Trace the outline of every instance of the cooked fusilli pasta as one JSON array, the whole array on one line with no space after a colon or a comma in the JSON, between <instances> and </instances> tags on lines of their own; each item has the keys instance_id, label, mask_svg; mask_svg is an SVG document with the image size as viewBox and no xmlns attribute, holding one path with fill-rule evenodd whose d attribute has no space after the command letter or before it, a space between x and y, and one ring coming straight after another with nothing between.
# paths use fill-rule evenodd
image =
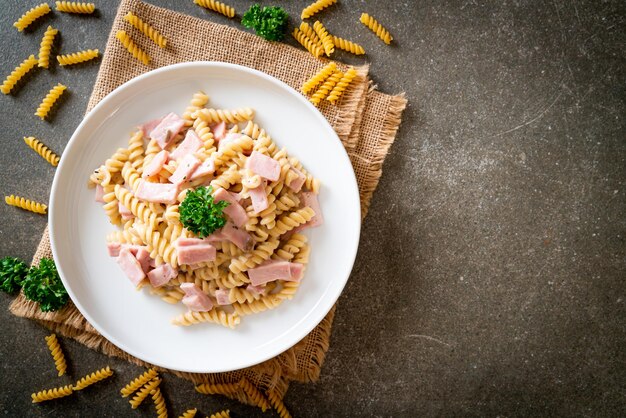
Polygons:
<instances>
[{"instance_id":1,"label":"cooked fusilli pasta","mask_svg":"<svg viewBox=\"0 0 626 418\"><path fill-rule=\"evenodd\" d=\"M317 21L313 24L313 28L316 33L321 41L326 55L329 56L334 52L334 45L332 36L328 32L321 22Z\"/></svg>"},{"instance_id":2,"label":"cooked fusilli pasta","mask_svg":"<svg viewBox=\"0 0 626 418\"><path fill-rule=\"evenodd\" d=\"M85 376L77 381L73 388L74 391L78 391L83 389L109 377L113 375L113 372L108 365L107 367L103 368Z\"/></svg>"},{"instance_id":3,"label":"cooked fusilli pasta","mask_svg":"<svg viewBox=\"0 0 626 418\"><path fill-rule=\"evenodd\" d=\"M46 214L47 206L44 204L20 197L13 195L5 196L5 203L11 206L13 206L36 213L42 214Z\"/></svg>"},{"instance_id":4,"label":"cooked fusilli pasta","mask_svg":"<svg viewBox=\"0 0 626 418\"><path fill-rule=\"evenodd\" d=\"M308 94L321 84L328 78L337 71L337 65L333 62L331 62L325 66L312 77L304 83L301 89L302 93Z\"/></svg>"},{"instance_id":5,"label":"cooked fusilli pasta","mask_svg":"<svg viewBox=\"0 0 626 418\"><path fill-rule=\"evenodd\" d=\"M42 101L35 113L35 115L40 117L43 120L49 116L51 109L67 88L67 87L59 83L55 86L54 86Z\"/></svg>"},{"instance_id":6,"label":"cooked fusilli pasta","mask_svg":"<svg viewBox=\"0 0 626 418\"><path fill-rule=\"evenodd\" d=\"M236 123L249 121L254 118L254 110L250 108L241 108L230 110L222 109L200 109L194 113L192 117L199 118L208 123L215 123L223 121L229 123Z\"/></svg>"},{"instance_id":7,"label":"cooked fusilli pasta","mask_svg":"<svg viewBox=\"0 0 626 418\"><path fill-rule=\"evenodd\" d=\"M355 69L351 67L346 72L337 83L333 88L326 99L330 102L334 104L336 103L355 78L357 74Z\"/></svg>"},{"instance_id":8,"label":"cooked fusilli pasta","mask_svg":"<svg viewBox=\"0 0 626 418\"><path fill-rule=\"evenodd\" d=\"M52 26L48 26L47 30L45 32L40 45L39 57L38 62L38 66L44 68L49 68L49 59L51 51L52 46L54 42L55 37L58 32L58 29L54 29Z\"/></svg>"},{"instance_id":9,"label":"cooked fusilli pasta","mask_svg":"<svg viewBox=\"0 0 626 418\"><path fill-rule=\"evenodd\" d=\"M149 38L156 44L161 48L165 48L167 43L166 38L155 29L151 25L144 21L136 15L129 11L124 17L124 21L125 20Z\"/></svg>"},{"instance_id":10,"label":"cooked fusilli pasta","mask_svg":"<svg viewBox=\"0 0 626 418\"><path fill-rule=\"evenodd\" d=\"M38 154L53 166L56 167L60 161L60 157L53 152L45 145L35 138L33 137L24 137L25 143Z\"/></svg>"},{"instance_id":11,"label":"cooked fusilli pasta","mask_svg":"<svg viewBox=\"0 0 626 418\"><path fill-rule=\"evenodd\" d=\"M336 36L332 36L334 45L338 48L349 52L356 55L361 55L365 54L364 48L360 45L351 41Z\"/></svg>"},{"instance_id":12,"label":"cooked fusilli pasta","mask_svg":"<svg viewBox=\"0 0 626 418\"><path fill-rule=\"evenodd\" d=\"M62 376L66 372L67 366L64 354L59 343L57 338L55 334L51 334L50 336L45 337L46 342L50 352L54 360L56 368L58 372L58 376Z\"/></svg>"},{"instance_id":13,"label":"cooked fusilli pasta","mask_svg":"<svg viewBox=\"0 0 626 418\"><path fill-rule=\"evenodd\" d=\"M56 10L62 12L78 14L92 14L95 10L95 4L93 3L78 2L62 1L56 1Z\"/></svg>"},{"instance_id":14,"label":"cooked fusilli pasta","mask_svg":"<svg viewBox=\"0 0 626 418\"><path fill-rule=\"evenodd\" d=\"M26 59L7 76L0 87L0 91L4 94L9 94L18 82L33 68L38 64L38 60L36 59L34 55L31 55Z\"/></svg>"},{"instance_id":15,"label":"cooked fusilli pasta","mask_svg":"<svg viewBox=\"0 0 626 418\"><path fill-rule=\"evenodd\" d=\"M32 8L23 14L13 25L15 27L21 32L37 19L49 13L51 10L50 6L46 2Z\"/></svg>"},{"instance_id":16,"label":"cooked fusilli pasta","mask_svg":"<svg viewBox=\"0 0 626 418\"><path fill-rule=\"evenodd\" d=\"M60 55L57 56L58 63L62 66L72 65L81 63L97 58L99 55L99 49L87 49L89 50L80 51L75 53Z\"/></svg>"},{"instance_id":17,"label":"cooked fusilli pasta","mask_svg":"<svg viewBox=\"0 0 626 418\"><path fill-rule=\"evenodd\" d=\"M189 127L193 125L194 121L193 114L206 106L209 101L209 97L202 91L197 91L199 92L194 93L193 97L182 116L183 119L185 119L185 125ZM202 138L196 129L196 133ZM211 133L211 139L213 137ZM213 144L211 143L209 146Z\"/></svg>"},{"instance_id":18,"label":"cooked fusilli pasta","mask_svg":"<svg viewBox=\"0 0 626 418\"><path fill-rule=\"evenodd\" d=\"M138 408L151 392L158 388L162 380L158 377L156 377L138 390L135 396L128 401L131 405L132 409Z\"/></svg>"},{"instance_id":19,"label":"cooked fusilli pasta","mask_svg":"<svg viewBox=\"0 0 626 418\"><path fill-rule=\"evenodd\" d=\"M221 310L212 309L214 310L199 312L190 311L179 316L173 319L172 322L175 325L187 326L203 322L210 322L220 324L226 327L233 328L240 323L240 317L236 314L227 313Z\"/></svg>"},{"instance_id":20,"label":"cooked fusilli pasta","mask_svg":"<svg viewBox=\"0 0 626 418\"><path fill-rule=\"evenodd\" d=\"M216 0L194 0L195 4L204 8L220 13L229 18L233 18L235 15L235 9L232 7L220 2Z\"/></svg>"},{"instance_id":21,"label":"cooked fusilli pasta","mask_svg":"<svg viewBox=\"0 0 626 418\"><path fill-rule=\"evenodd\" d=\"M67 385L62 387L45 390L35 393L31 394L32 403L38 403L67 396L71 395L73 392L72 385Z\"/></svg>"},{"instance_id":22,"label":"cooked fusilli pasta","mask_svg":"<svg viewBox=\"0 0 626 418\"><path fill-rule=\"evenodd\" d=\"M302 11L301 16L302 19L306 19L312 16L326 8L336 3L338 0L318 0L308 6Z\"/></svg>"},{"instance_id":23,"label":"cooked fusilli pasta","mask_svg":"<svg viewBox=\"0 0 626 418\"><path fill-rule=\"evenodd\" d=\"M324 52L323 46L321 46L306 36L304 32L297 28L295 28L292 34L295 39L316 58L319 58Z\"/></svg>"},{"instance_id":24,"label":"cooked fusilli pasta","mask_svg":"<svg viewBox=\"0 0 626 418\"><path fill-rule=\"evenodd\" d=\"M366 13L362 13L360 18L360 22L370 29L373 32L385 43L389 45L393 39L393 38L387 29L386 29L373 17Z\"/></svg>"},{"instance_id":25,"label":"cooked fusilli pasta","mask_svg":"<svg viewBox=\"0 0 626 418\"><path fill-rule=\"evenodd\" d=\"M119 30L116 33L116 37L128 52L132 54L134 57L145 65L149 65L151 60L150 56L137 45L130 37L125 31Z\"/></svg>"},{"instance_id":26,"label":"cooked fusilli pasta","mask_svg":"<svg viewBox=\"0 0 626 418\"><path fill-rule=\"evenodd\" d=\"M147 383L153 379L158 376L158 372L154 369L149 369L136 378L130 382L123 388L120 390L122 397L127 397L136 391Z\"/></svg>"},{"instance_id":27,"label":"cooked fusilli pasta","mask_svg":"<svg viewBox=\"0 0 626 418\"><path fill-rule=\"evenodd\" d=\"M343 77L343 73L340 71L335 71L315 92L309 100L316 106L318 106L322 100L328 96L336 84Z\"/></svg>"}]
</instances>

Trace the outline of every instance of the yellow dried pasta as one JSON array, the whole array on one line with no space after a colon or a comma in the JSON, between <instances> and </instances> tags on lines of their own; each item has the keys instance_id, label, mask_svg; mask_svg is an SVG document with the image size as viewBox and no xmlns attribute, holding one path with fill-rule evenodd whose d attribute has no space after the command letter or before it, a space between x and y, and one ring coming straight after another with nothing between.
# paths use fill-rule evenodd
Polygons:
<instances>
[{"instance_id":1,"label":"yellow dried pasta","mask_svg":"<svg viewBox=\"0 0 626 418\"><path fill-rule=\"evenodd\" d=\"M95 10L95 4L93 3L80 2L60 1L56 1L56 10L61 12L79 14L92 14Z\"/></svg>"},{"instance_id":2,"label":"yellow dried pasta","mask_svg":"<svg viewBox=\"0 0 626 418\"><path fill-rule=\"evenodd\" d=\"M301 14L301 18L304 19L308 18L312 16L326 8L336 3L338 0L318 0L303 9Z\"/></svg>"},{"instance_id":3,"label":"yellow dried pasta","mask_svg":"<svg viewBox=\"0 0 626 418\"><path fill-rule=\"evenodd\" d=\"M333 88L326 99L330 102L334 104L336 103L355 78L357 74L356 70L352 67L350 67Z\"/></svg>"},{"instance_id":4,"label":"yellow dried pasta","mask_svg":"<svg viewBox=\"0 0 626 418\"><path fill-rule=\"evenodd\" d=\"M318 106L322 100L328 96L336 84L343 77L343 73L340 71L335 71L315 92L309 100L316 106Z\"/></svg>"},{"instance_id":5,"label":"yellow dried pasta","mask_svg":"<svg viewBox=\"0 0 626 418\"><path fill-rule=\"evenodd\" d=\"M23 14L13 25L15 27L21 32L37 19L49 13L51 10L50 6L46 2L32 8Z\"/></svg>"},{"instance_id":6,"label":"yellow dried pasta","mask_svg":"<svg viewBox=\"0 0 626 418\"><path fill-rule=\"evenodd\" d=\"M34 55L31 55L26 59L7 76L0 87L0 91L5 95L10 93L19 80L23 78L28 72L38 64L38 60L36 59Z\"/></svg>"},{"instance_id":7,"label":"yellow dried pasta","mask_svg":"<svg viewBox=\"0 0 626 418\"><path fill-rule=\"evenodd\" d=\"M219 13L229 18L233 18L235 15L235 9L232 7L216 0L194 0L195 4L202 7Z\"/></svg>"},{"instance_id":8,"label":"yellow dried pasta","mask_svg":"<svg viewBox=\"0 0 626 418\"><path fill-rule=\"evenodd\" d=\"M160 377L156 377L156 378L152 380L138 390L137 394L131 399L128 401L131 405L132 409L138 408L142 402L146 399L148 395L160 385L161 381Z\"/></svg>"},{"instance_id":9,"label":"yellow dried pasta","mask_svg":"<svg viewBox=\"0 0 626 418\"><path fill-rule=\"evenodd\" d=\"M157 45L162 48L166 47L167 42L166 38L155 29L151 25L144 21L136 15L129 11L124 17L124 21L125 20L153 41Z\"/></svg>"},{"instance_id":10,"label":"yellow dried pasta","mask_svg":"<svg viewBox=\"0 0 626 418\"><path fill-rule=\"evenodd\" d=\"M330 62L311 78L302 85L301 91L306 94L314 90L317 86L321 84L336 71L337 68L335 62Z\"/></svg>"},{"instance_id":11,"label":"yellow dried pasta","mask_svg":"<svg viewBox=\"0 0 626 418\"><path fill-rule=\"evenodd\" d=\"M34 393L31 395L32 403L38 403L71 395L73 392L72 385L66 385L66 386L55 388Z\"/></svg>"},{"instance_id":12,"label":"yellow dried pasta","mask_svg":"<svg viewBox=\"0 0 626 418\"><path fill-rule=\"evenodd\" d=\"M334 45L332 36L328 32L321 22L316 21L313 26L314 30L320 39L323 45L324 51L328 57L334 52Z\"/></svg>"},{"instance_id":13,"label":"yellow dried pasta","mask_svg":"<svg viewBox=\"0 0 626 418\"><path fill-rule=\"evenodd\" d=\"M19 207L19 208L36 213L42 214L46 214L47 205L17 196L13 195L5 196L5 203L11 206Z\"/></svg>"},{"instance_id":14,"label":"yellow dried pasta","mask_svg":"<svg viewBox=\"0 0 626 418\"><path fill-rule=\"evenodd\" d=\"M393 38L387 29L382 26L377 20L370 15L366 13L362 13L360 18L360 22L370 29L373 32L385 43L389 45L393 39Z\"/></svg>"},{"instance_id":15,"label":"yellow dried pasta","mask_svg":"<svg viewBox=\"0 0 626 418\"><path fill-rule=\"evenodd\" d=\"M270 403L266 398L256 387L251 384L249 380L244 377L240 380L240 386L252 401L255 405L261 408L263 412L270 408Z\"/></svg>"},{"instance_id":16,"label":"yellow dried pasta","mask_svg":"<svg viewBox=\"0 0 626 418\"><path fill-rule=\"evenodd\" d=\"M49 26L45 32L40 45L39 57L38 62L38 66L44 68L49 68L49 59L51 51L52 46L56 35L59 31L51 26Z\"/></svg>"},{"instance_id":17,"label":"yellow dried pasta","mask_svg":"<svg viewBox=\"0 0 626 418\"><path fill-rule=\"evenodd\" d=\"M267 397L270 403L275 410L279 414L280 418L291 418L291 414L288 411L286 407L275 391L267 391Z\"/></svg>"},{"instance_id":18,"label":"yellow dried pasta","mask_svg":"<svg viewBox=\"0 0 626 418\"><path fill-rule=\"evenodd\" d=\"M64 84L59 83L55 86L54 86L42 101L35 113L35 115L40 117L43 120L49 116L51 109L67 88Z\"/></svg>"},{"instance_id":19,"label":"yellow dried pasta","mask_svg":"<svg viewBox=\"0 0 626 418\"><path fill-rule=\"evenodd\" d=\"M360 45L351 41L336 36L332 36L334 45L338 48L356 55L361 55L365 54L364 48Z\"/></svg>"},{"instance_id":20,"label":"yellow dried pasta","mask_svg":"<svg viewBox=\"0 0 626 418\"><path fill-rule=\"evenodd\" d=\"M223 410L213 414L208 418L230 418L230 410Z\"/></svg>"},{"instance_id":21,"label":"yellow dried pasta","mask_svg":"<svg viewBox=\"0 0 626 418\"><path fill-rule=\"evenodd\" d=\"M299 29L295 28L292 34L295 39L306 49L315 57L318 58L324 53L324 49L319 45L313 41L308 37Z\"/></svg>"},{"instance_id":22,"label":"yellow dried pasta","mask_svg":"<svg viewBox=\"0 0 626 418\"><path fill-rule=\"evenodd\" d=\"M194 418L197 412L197 408L193 408L195 409L190 409L184 412L179 418Z\"/></svg>"},{"instance_id":23,"label":"yellow dried pasta","mask_svg":"<svg viewBox=\"0 0 626 418\"><path fill-rule=\"evenodd\" d=\"M118 30L116 33L116 37L128 52L132 54L134 57L145 65L149 65L151 60L150 56L137 45L130 37L126 32L122 30Z\"/></svg>"},{"instance_id":24,"label":"yellow dried pasta","mask_svg":"<svg viewBox=\"0 0 626 418\"><path fill-rule=\"evenodd\" d=\"M108 365L107 367L103 368L85 376L77 381L73 388L74 391L78 391L83 389L107 378L113 375L113 372Z\"/></svg>"},{"instance_id":25,"label":"yellow dried pasta","mask_svg":"<svg viewBox=\"0 0 626 418\"><path fill-rule=\"evenodd\" d=\"M58 54L57 59L58 63L62 66L72 65L82 63L93 59L99 56L99 49L89 49L69 54L59 55Z\"/></svg>"},{"instance_id":26,"label":"yellow dried pasta","mask_svg":"<svg viewBox=\"0 0 626 418\"><path fill-rule=\"evenodd\" d=\"M123 388L120 390L122 397L127 397L133 393L148 382L158 376L158 372L154 369L149 369L136 378L130 382Z\"/></svg>"},{"instance_id":27,"label":"yellow dried pasta","mask_svg":"<svg viewBox=\"0 0 626 418\"><path fill-rule=\"evenodd\" d=\"M157 387L155 391L152 394L152 398L154 403L158 418L168 418L167 408L164 397L161 392L160 388Z\"/></svg>"},{"instance_id":28,"label":"yellow dried pasta","mask_svg":"<svg viewBox=\"0 0 626 418\"><path fill-rule=\"evenodd\" d=\"M50 352L54 360L56 368L58 372L58 376L62 376L66 372L67 366L63 351L62 350L55 334L51 334L50 336L45 337L46 342Z\"/></svg>"},{"instance_id":29,"label":"yellow dried pasta","mask_svg":"<svg viewBox=\"0 0 626 418\"><path fill-rule=\"evenodd\" d=\"M323 48L323 44L314 30L309 24L305 22L301 22L299 28L304 34L307 37L314 43Z\"/></svg>"},{"instance_id":30,"label":"yellow dried pasta","mask_svg":"<svg viewBox=\"0 0 626 418\"><path fill-rule=\"evenodd\" d=\"M195 386L195 390L199 393L209 395L213 395L218 394L227 396L236 394L239 390L240 386L239 383L227 383L217 384L206 383Z\"/></svg>"},{"instance_id":31,"label":"yellow dried pasta","mask_svg":"<svg viewBox=\"0 0 626 418\"><path fill-rule=\"evenodd\" d=\"M56 167L60 161L60 157L53 152L45 145L34 137L23 137L25 143L31 148L39 155L43 158L53 166Z\"/></svg>"}]
</instances>

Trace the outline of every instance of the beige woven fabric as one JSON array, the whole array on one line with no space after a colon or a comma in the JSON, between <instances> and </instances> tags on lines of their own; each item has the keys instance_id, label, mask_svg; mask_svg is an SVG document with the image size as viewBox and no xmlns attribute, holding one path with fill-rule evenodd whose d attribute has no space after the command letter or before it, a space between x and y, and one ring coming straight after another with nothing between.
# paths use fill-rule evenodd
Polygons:
<instances>
[{"instance_id":1,"label":"beige woven fabric","mask_svg":"<svg viewBox=\"0 0 626 418\"><path fill-rule=\"evenodd\" d=\"M304 81L325 65L325 61L316 59L306 52L281 43L268 42L252 34L133 0L122 0L116 16L93 92L87 110L91 109L104 97L121 84L151 69L180 62L204 60L229 62L247 66L267 73L298 89ZM371 198L382 172L382 164L394 139L406 101L403 96L389 96L370 89L366 66L358 68L358 78L336 107L325 102L320 109L340 137L352 161L360 190L362 215L366 214ZM328 347L335 307L322 322L306 337L292 348L274 358L253 367L228 373L198 374L171 372L196 383L237 383L244 377L263 392L274 391L280 398L284 396L290 381L310 382L317 379ZM27 300L20 294L9 308L17 316L35 319L55 332L74 339L105 354L120 357L139 365L148 366L144 362L125 353L96 332L71 302L59 312L42 313L36 304ZM168 39L168 47L162 50L121 19L130 10L152 25ZM152 58L151 66L145 66L131 56L115 38L115 31L124 29ZM43 257L52 257L47 227L33 260L34 265ZM250 393L240 388L237 392L224 394L250 404L256 404Z\"/></svg>"}]
</instances>

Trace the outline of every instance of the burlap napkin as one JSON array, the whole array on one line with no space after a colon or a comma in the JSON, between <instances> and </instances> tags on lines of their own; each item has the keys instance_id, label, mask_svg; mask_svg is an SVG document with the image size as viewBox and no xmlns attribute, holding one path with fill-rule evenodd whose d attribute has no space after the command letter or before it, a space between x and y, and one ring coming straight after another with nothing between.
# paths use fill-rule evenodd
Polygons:
<instances>
[{"instance_id":1,"label":"burlap napkin","mask_svg":"<svg viewBox=\"0 0 626 418\"><path fill-rule=\"evenodd\" d=\"M306 52L281 43L268 42L252 34L133 0L123 0L118 10L87 111L91 109L104 97L121 84L151 69L176 63L201 60L230 62L254 68L274 76L296 89L326 63L314 58ZM359 185L363 217L366 212L382 171L383 161L394 139L406 101L403 96L389 96L373 90L367 76L367 67L358 67L358 78L336 107L325 103L319 108L337 133L349 153ZM272 390L282 399L290 381L310 382L317 379L328 347L335 307L322 322L306 337L292 348L274 358L253 367L228 373L207 374L173 373L196 383L237 383L244 376L262 391ZM36 304L27 300L20 294L10 307L11 312L17 316L35 319L55 332L74 339L105 354L122 358L139 365L148 366L144 362L125 353L100 335L85 319L71 302L59 312L42 313ZM131 11L152 25L168 39L168 48L161 49L122 20L127 11ZM115 38L115 31L124 29L152 57L152 64L148 67L135 60ZM47 227L32 263L38 263L41 257L52 257ZM222 393L253 405L258 403L244 391ZM345 70L345 65L337 63Z\"/></svg>"}]
</instances>

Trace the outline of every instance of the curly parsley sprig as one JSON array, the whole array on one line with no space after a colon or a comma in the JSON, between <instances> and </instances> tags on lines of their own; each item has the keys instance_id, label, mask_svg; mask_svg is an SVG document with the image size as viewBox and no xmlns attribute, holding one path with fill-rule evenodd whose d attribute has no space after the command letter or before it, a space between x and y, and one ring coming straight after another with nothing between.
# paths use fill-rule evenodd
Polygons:
<instances>
[{"instance_id":1,"label":"curly parsley sprig","mask_svg":"<svg viewBox=\"0 0 626 418\"><path fill-rule=\"evenodd\" d=\"M32 266L22 283L24 295L31 300L39 303L40 307L43 312L56 311L65 305L68 300L68 295L57 271L56 266L53 260L49 258L42 258L38 267Z\"/></svg>"},{"instance_id":2,"label":"curly parsley sprig","mask_svg":"<svg viewBox=\"0 0 626 418\"><path fill-rule=\"evenodd\" d=\"M288 15L283 8L276 6L266 6L261 8L259 4L253 4L250 8L243 16L241 22L243 26L254 29L255 33L267 40L274 41L279 41L284 38L288 20Z\"/></svg>"},{"instance_id":3,"label":"curly parsley sprig","mask_svg":"<svg viewBox=\"0 0 626 418\"><path fill-rule=\"evenodd\" d=\"M21 285L29 270L25 262L15 257L5 257L0 260L0 290L1 290L7 293L15 293L20 289Z\"/></svg>"},{"instance_id":4,"label":"curly parsley sprig","mask_svg":"<svg viewBox=\"0 0 626 418\"><path fill-rule=\"evenodd\" d=\"M226 223L226 219L223 211L228 205L227 201L214 202L212 194L212 187L199 186L195 191L191 191L187 193L185 198L179 207L180 220L185 227L196 234L201 238L206 237L218 229L222 228Z\"/></svg>"}]
</instances>

